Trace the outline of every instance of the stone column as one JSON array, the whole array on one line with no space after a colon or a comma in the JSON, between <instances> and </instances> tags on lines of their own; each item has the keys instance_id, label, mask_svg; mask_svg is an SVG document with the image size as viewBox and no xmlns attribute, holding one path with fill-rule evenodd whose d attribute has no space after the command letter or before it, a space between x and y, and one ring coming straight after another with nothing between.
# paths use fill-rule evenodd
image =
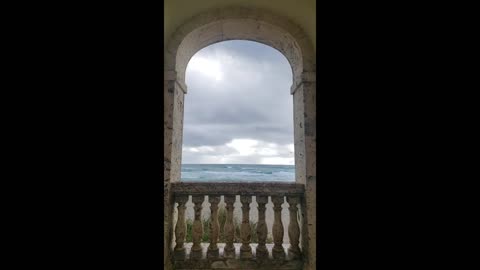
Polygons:
<instances>
[{"instance_id":1,"label":"stone column","mask_svg":"<svg viewBox=\"0 0 480 270\"><path fill-rule=\"evenodd\" d=\"M184 245L186 233L185 212L186 207L185 204L188 200L188 196L178 196L176 200L177 200L178 204L178 216L177 223L175 229L176 247L175 245L174 252L174 256L175 260L184 260L185 258L185 250Z\"/></svg>"},{"instance_id":2,"label":"stone column","mask_svg":"<svg viewBox=\"0 0 480 270\"><path fill-rule=\"evenodd\" d=\"M201 237L202 239L203 233L203 228L201 220L201 216L202 204L205 200L205 196L203 195L195 195L193 196L192 197L192 201L195 205L194 206L195 216L192 229L192 233L193 245L191 249L191 259L200 259L202 256Z\"/></svg>"},{"instance_id":3,"label":"stone column","mask_svg":"<svg viewBox=\"0 0 480 270\"><path fill-rule=\"evenodd\" d=\"M259 220L257 226L258 245L256 249L256 255L257 259L268 259L268 251L266 247L266 241L268 232L265 218L265 214L266 208L265 206L268 202L268 197L266 196L257 196L256 198L258 205L259 216Z\"/></svg>"},{"instance_id":4,"label":"stone column","mask_svg":"<svg viewBox=\"0 0 480 270\"><path fill-rule=\"evenodd\" d=\"M218 258L219 256L219 249L217 245L219 234L218 212L218 204L220 201L220 196L217 196L209 195L209 201L211 204L211 212L210 233L210 242L207 253L207 257L210 258Z\"/></svg>"},{"instance_id":5,"label":"stone column","mask_svg":"<svg viewBox=\"0 0 480 270\"><path fill-rule=\"evenodd\" d=\"M303 236L302 247L304 251L303 255L306 261L306 269L316 269L316 246L315 242L316 236L316 172L316 84L315 71L304 71L298 79L296 84L292 90L294 98L294 113L295 151L295 159L296 179L297 183L305 184L305 195L303 199L305 203L302 206L302 214L304 214L304 221L301 225L303 230Z\"/></svg>"},{"instance_id":6,"label":"stone column","mask_svg":"<svg viewBox=\"0 0 480 270\"><path fill-rule=\"evenodd\" d=\"M183 102L186 89L178 80L175 71L165 71L164 82L164 159L164 234L164 269L172 269L171 254L171 244L173 236L173 196L170 188L170 184L180 180L181 152L183 128Z\"/></svg>"},{"instance_id":7,"label":"stone column","mask_svg":"<svg viewBox=\"0 0 480 270\"><path fill-rule=\"evenodd\" d=\"M305 165L306 177L305 200L305 224L307 236L306 239L306 243L308 246L305 250L308 254L307 263L310 269L315 269L316 265L316 242L315 244L316 235L316 157L316 85L315 81L304 81L302 87L304 97L305 125L304 134L305 132Z\"/></svg>"},{"instance_id":8,"label":"stone column","mask_svg":"<svg viewBox=\"0 0 480 270\"><path fill-rule=\"evenodd\" d=\"M299 203L299 199L298 197L294 197L288 196L287 199L288 204L289 202L290 208L289 206L290 214L290 222L288 228L288 233L290 244L290 246L288 250L291 259L295 259L300 258L301 252L300 247L299 249L300 230L299 225L297 219L297 212L298 214L297 204Z\"/></svg>"},{"instance_id":9,"label":"stone column","mask_svg":"<svg viewBox=\"0 0 480 270\"><path fill-rule=\"evenodd\" d=\"M224 230L226 242L226 245L224 249L224 255L225 257L234 258L235 256L235 248L233 244L234 238L234 233L233 216L235 197L234 195L225 195L224 198L226 205L226 221L224 226Z\"/></svg>"},{"instance_id":10,"label":"stone column","mask_svg":"<svg viewBox=\"0 0 480 270\"><path fill-rule=\"evenodd\" d=\"M281 214L282 206L281 206L284 202L283 196L272 196L272 201L274 205L273 209L274 211L274 219L272 231L273 232L274 244L272 251L273 258L276 260L283 260L285 257L285 252L282 244L283 244L284 229L281 218Z\"/></svg>"},{"instance_id":11,"label":"stone column","mask_svg":"<svg viewBox=\"0 0 480 270\"><path fill-rule=\"evenodd\" d=\"M252 257L252 250L250 245L251 235L251 229L249 219L249 212L250 208L249 204L250 204L252 200L252 196L241 196L242 210L242 217L241 232L242 244L240 250L240 258L244 259L248 259Z\"/></svg>"}]
</instances>

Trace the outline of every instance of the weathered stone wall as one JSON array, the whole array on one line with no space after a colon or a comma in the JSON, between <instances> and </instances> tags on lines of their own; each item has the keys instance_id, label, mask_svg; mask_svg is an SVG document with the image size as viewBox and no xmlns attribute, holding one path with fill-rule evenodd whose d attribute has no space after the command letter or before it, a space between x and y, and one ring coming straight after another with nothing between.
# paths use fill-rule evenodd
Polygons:
<instances>
[{"instance_id":1,"label":"weathered stone wall","mask_svg":"<svg viewBox=\"0 0 480 270\"><path fill-rule=\"evenodd\" d=\"M179 182L180 180L181 163L183 130L184 104L184 93L183 89L177 81L176 83L176 90L174 94L174 101L173 114L177 117L174 117L173 121L172 144L172 149L171 172L171 182Z\"/></svg>"},{"instance_id":2,"label":"weathered stone wall","mask_svg":"<svg viewBox=\"0 0 480 270\"><path fill-rule=\"evenodd\" d=\"M173 235L173 223L171 222L173 215L173 198L171 190L171 183L180 181L181 160L182 146L183 118L184 106L183 108L184 96L184 88L177 82L176 72L166 72L164 86L164 106L165 110L164 115L164 237L164 247L168 247L172 241ZM171 269L170 248L164 248L164 255L165 269Z\"/></svg>"},{"instance_id":3,"label":"weathered stone wall","mask_svg":"<svg viewBox=\"0 0 480 270\"><path fill-rule=\"evenodd\" d=\"M316 67L313 47L311 42L302 29L287 19L277 16L265 10L240 7L234 7L223 9L217 9L197 15L177 29L167 45L165 53L165 69L178 72L179 81L184 81L186 67L191 57L199 50L204 47L214 43L226 40L238 39L251 40L263 43L272 47L283 53L291 64L294 77L294 85L301 79L302 75L308 72L315 72Z\"/></svg>"},{"instance_id":4,"label":"weathered stone wall","mask_svg":"<svg viewBox=\"0 0 480 270\"><path fill-rule=\"evenodd\" d=\"M294 91L294 116L295 150L296 178L297 182L305 184L305 191L303 213L302 218L304 219L303 228L303 235L304 241L302 241L303 248L306 252L307 262L307 269L315 269L316 263L316 168L316 86L315 77L302 77L302 81Z\"/></svg>"}]
</instances>

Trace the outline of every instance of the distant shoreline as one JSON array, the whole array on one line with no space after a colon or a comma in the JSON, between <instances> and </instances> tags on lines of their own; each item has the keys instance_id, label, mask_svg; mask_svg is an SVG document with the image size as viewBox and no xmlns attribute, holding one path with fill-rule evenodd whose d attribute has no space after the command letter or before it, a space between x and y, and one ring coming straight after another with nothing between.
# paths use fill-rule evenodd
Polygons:
<instances>
[{"instance_id":1,"label":"distant shoreline","mask_svg":"<svg viewBox=\"0 0 480 270\"><path fill-rule=\"evenodd\" d=\"M294 181L295 177L295 165L287 165L247 164L182 164L180 176L181 181L221 182L237 181L254 182L266 182L273 181L286 182Z\"/></svg>"},{"instance_id":2,"label":"distant shoreline","mask_svg":"<svg viewBox=\"0 0 480 270\"><path fill-rule=\"evenodd\" d=\"M237 165L260 166L292 166L294 167L296 165L286 164L237 164L229 163L221 164L201 163L183 163L180 165Z\"/></svg>"}]
</instances>

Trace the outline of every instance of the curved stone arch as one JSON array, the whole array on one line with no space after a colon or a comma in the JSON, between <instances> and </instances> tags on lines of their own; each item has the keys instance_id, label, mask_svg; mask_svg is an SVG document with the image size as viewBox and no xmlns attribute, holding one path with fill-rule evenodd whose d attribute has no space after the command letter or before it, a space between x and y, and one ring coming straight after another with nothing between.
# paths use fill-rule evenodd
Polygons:
<instances>
[{"instance_id":1,"label":"curved stone arch","mask_svg":"<svg viewBox=\"0 0 480 270\"><path fill-rule=\"evenodd\" d=\"M316 249L315 242L307 239L316 239L316 193L316 66L314 50L311 42L302 29L288 20L264 10L238 7L211 10L193 17L175 31L165 49L164 69L165 73L164 80L164 200L165 217L164 258L166 269L171 269L170 263L170 245L172 237L172 231L173 199L170 188L170 183L180 181L183 128L184 96L187 92L187 87L185 83L185 74L187 65L192 56L202 48L218 42L230 40L248 40L262 43L280 51L287 59L292 69L292 82L291 93L293 97L294 117L295 173L296 182L306 185L304 200L302 204L303 209L302 248L305 252L307 263L306 269L316 269Z\"/></svg>"},{"instance_id":2,"label":"curved stone arch","mask_svg":"<svg viewBox=\"0 0 480 270\"><path fill-rule=\"evenodd\" d=\"M248 40L262 43L280 51L287 59L292 67L293 83L291 90L292 94L302 81L311 81L315 76L316 67L314 50L310 41L304 32L299 27L288 20L264 10L239 7L216 9L195 16L179 27L174 33L166 47L164 68L168 72L174 74L186 94L187 90L185 83L185 71L188 63L192 56L202 48L218 42L230 40Z\"/></svg>"}]
</instances>

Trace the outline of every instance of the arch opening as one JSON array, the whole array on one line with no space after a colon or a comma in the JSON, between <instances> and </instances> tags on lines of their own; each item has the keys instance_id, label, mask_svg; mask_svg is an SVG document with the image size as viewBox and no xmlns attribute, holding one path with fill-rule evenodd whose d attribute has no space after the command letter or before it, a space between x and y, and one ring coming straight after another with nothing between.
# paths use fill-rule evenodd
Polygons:
<instances>
[{"instance_id":1,"label":"arch opening","mask_svg":"<svg viewBox=\"0 0 480 270\"><path fill-rule=\"evenodd\" d=\"M205 13L193 18L190 22L177 29L166 49L165 69L174 72L181 86L185 86L185 73L186 67L191 57L197 52L205 47L218 42L232 40L248 40L262 43L276 49L286 56L291 66L294 76L293 84L291 88L292 94L298 86L306 77L313 78L312 73L315 73L315 59L311 43L301 29L288 21L270 14L266 14L261 11L237 8L223 10L216 10Z\"/></svg>"},{"instance_id":2,"label":"arch opening","mask_svg":"<svg viewBox=\"0 0 480 270\"><path fill-rule=\"evenodd\" d=\"M184 116L181 181L268 181L290 182L295 181L293 115L293 100L289 90L293 80L292 69L285 56L270 46L255 42L242 40L231 40L213 44L202 49L193 56L187 66L186 81L189 92L184 101Z\"/></svg>"}]
</instances>

